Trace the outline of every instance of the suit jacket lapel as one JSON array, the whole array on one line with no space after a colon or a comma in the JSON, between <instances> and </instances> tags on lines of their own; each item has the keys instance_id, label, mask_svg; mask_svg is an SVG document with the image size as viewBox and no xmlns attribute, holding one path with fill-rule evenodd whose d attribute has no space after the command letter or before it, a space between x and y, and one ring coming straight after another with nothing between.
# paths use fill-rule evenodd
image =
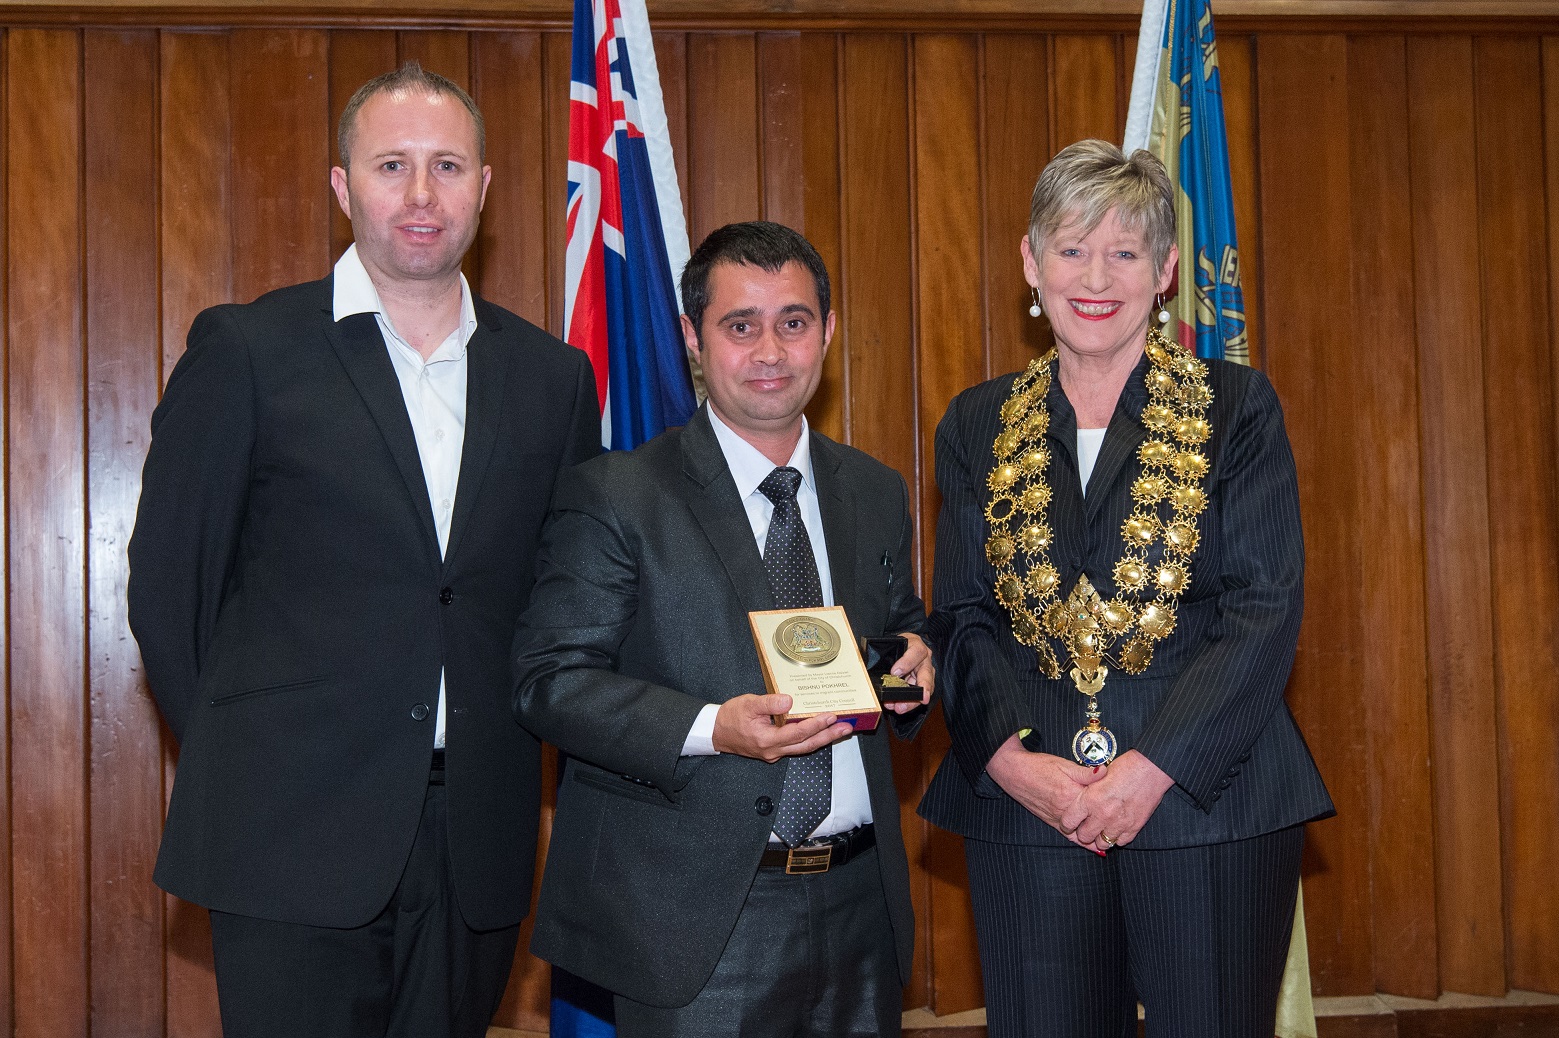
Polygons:
<instances>
[{"instance_id":1,"label":"suit jacket lapel","mask_svg":"<svg viewBox=\"0 0 1559 1038\"><path fill-rule=\"evenodd\" d=\"M349 316L339 323L332 321L328 306L325 311L325 334L384 437L396 466L404 480L433 558L438 559L438 541L427 488L415 439L400 386L374 315L366 313Z\"/></svg>"},{"instance_id":2,"label":"suit jacket lapel","mask_svg":"<svg viewBox=\"0 0 1559 1038\"><path fill-rule=\"evenodd\" d=\"M811 459L823 525L831 579L834 603L852 611L855 604L856 518L856 502L847 493L847 487L840 474L842 459L831 443L817 434L811 434Z\"/></svg>"},{"instance_id":3,"label":"suit jacket lapel","mask_svg":"<svg viewBox=\"0 0 1559 1038\"><path fill-rule=\"evenodd\" d=\"M707 403L693 415L681 436L684 474L691 482L689 506L697 522L719 558L740 600L749 611L775 609L769 581L743 503L739 500L734 482L706 412Z\"/></svg>"},{"instance_id":4,"label":"suit jacket lapel","mask_svg":"<svg viewBox=\"0 0 1559 1038\"><path fill-rule=\"evenodd\" d=\"M485 305L478 301L479 324L467 345L466 417L461 462L448 545L444 555L446 565L455 555L461 535L474 509L484 475L497 438L511 352L501 346L495 334L501 326L495 317L489 323Z\"/></svg>"}]
</instances>

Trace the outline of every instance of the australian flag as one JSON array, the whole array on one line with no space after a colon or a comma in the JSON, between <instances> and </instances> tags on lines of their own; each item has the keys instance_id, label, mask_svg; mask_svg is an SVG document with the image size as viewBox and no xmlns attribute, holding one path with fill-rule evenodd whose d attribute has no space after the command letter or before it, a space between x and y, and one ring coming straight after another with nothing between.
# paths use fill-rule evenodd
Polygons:
<instances>
[{"instance_id":1,"label":"australian flag","mask_svg":"<svg viewBox=\"0 0 1559 1038\"><path fill-rule=\"evenodd\" d=\"M603 446L614 449L629 449L687 421L696 406L679 320L677 284L689 248L644 0L576 0L573 29L568 179L564 338L590 355L602 404Z\"/></svg>"}]
</instances>

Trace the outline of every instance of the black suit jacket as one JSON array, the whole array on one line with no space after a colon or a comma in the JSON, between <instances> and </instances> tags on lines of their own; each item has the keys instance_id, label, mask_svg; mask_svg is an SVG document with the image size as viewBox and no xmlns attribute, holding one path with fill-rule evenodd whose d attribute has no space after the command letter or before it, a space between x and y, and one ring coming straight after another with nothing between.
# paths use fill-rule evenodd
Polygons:
<instances>
[{"instance_id":1,"label":"black suit jacket","mask_svg":"<svg viewBox=\"0 0 1559 1038\"><path fill-rule=\"evenodd\" d=\"M593 379L585 357L499 307L476 301L477 329L470 340L463 454L447 552L442 559L414 436L391 360L372 314L333 321L331 279L202 312L156 412L130 557L129 616L155 697L182 750L155 877L164 890L213 909L291 922L340 927L364 924L387 904L407 859L426 793L441 667L447 678L449 837L460 908L469 925L483 930L516 924L528 908L539 805L539 746L509 714L509 645L532 582L534 548L559 469L599 451L599 420Z\"/></svg>"},{"instance_id":2,"label":"black suit jacket","mask_svg":"<svg viewBox=\"0 0 1559 1038\"><path fill-rule=\"evenodd\" d=\"M1198 521L1200 540L1173 634L1157 645L1151 667L1136 677L1112 668L1099 701L1103 722L1118 738L1119 753L1135 747L1176 781L1131 846L1142 848L1182 847L1247 838L1333 813L1332 803L1282 696L1293 660L1302 610L1304 552L1294 467L1276 394L1263 374L1238 364L1209 361L1212 438L1203 448L1212 465L1206 483L1211 502ZM999 411L1017 377L1013 373L975 387L956 397L936 431L936 465L943 503L937 534L934 612L926 630L939 652L938 684L953 744L922 801L919 812L935 824L968 837L995 842L1060 845L1066 840L998 788L984 768L996 750L1016 731L1033 729L1024 746L1071 760L1072 735L1086 723L1085 700L1067 676L1051 681L1039 672L1036 653L1012 637L1009 614L993 597L993 570L983 550L990 531L984 513L994 440L1002 428ZM1145 357L1129 379L1111 420L1084 498L1077 473L1075 415L1055 377L1049 391L1052 560L1062 575L1063 599L1084 571L1106 600L1114 596L1113 567L1122 550L1121 526L1132 509L1131 484L1142 471L1135 452L1146 436L1139 417L1147 400Z\"/></svg>"},{"instance_id":3,"label":"black suit jacket","mask_svg":"<svg viewBox=\"0 0 1559 1038\"><path fill-rule=\"evenodd\" d=\"M571 756L562 781L532 943L533 953L635 1001L661 1006L685 1005L702 989L728 941L767 842L788 761L772 765L735 755L680 758L685 738L702 706L765 689L746 614L774 607L767 576L744 509L704 408L683 429L669 432L630 454L608 454L571 471L560 484L538 558L538 583L516 639L518 715L527 727ZM835 595L858 636L917 629L925 617L911 580L911 524L906 486L896 471L814 432L810 445ZM880 867L903 975L907 981L914 924L886 730L860 736L877 836ZM925 711L915 711L896 728L911 735Z\"/></svg>"}]
</instances>

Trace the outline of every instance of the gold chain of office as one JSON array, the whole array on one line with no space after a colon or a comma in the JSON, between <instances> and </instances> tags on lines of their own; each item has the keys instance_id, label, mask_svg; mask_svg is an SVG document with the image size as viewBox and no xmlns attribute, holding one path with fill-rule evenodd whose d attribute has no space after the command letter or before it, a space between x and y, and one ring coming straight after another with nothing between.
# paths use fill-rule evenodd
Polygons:
<instances>
[{"instance_id":1,"label":"gold chain of office","mask_svg":"<svg viewBox=\"0 0 1559 1038\"><path fill-rule=\"evenodd\" d=\"M1173 633L1177 601L1191 582L1191 562L1199 541L1196 518L1208 504L1204 483L1210 464L1200 449L1213 432L1204 415L1212 401L1205 363L1155 329L1148 332L1146 350L1151 366L1145 378L1149 397L1140 419L1148 435L1137 451L1143 469L1132 485L1133 510L1121 528L1125 548L1112 572L1119 596L1105 602L1084 572L1064 602L1059 595L1060 574L1049 556L1054 533L1045 518L1052 492L1045 476L1050 458L1044 439L1051 418L1046 402L1055 350L1050 351L1019 376L1000 413L1004 428L994 441L996 463L987 480L992 495L985 513L990 532L985 552L995 571L994 594L1011 615L1014 637L1038 653L1041 669L1052 680L1061 676L1061 662L1049 641L1053 639L1072 664L1071 677L1084 695L1097 696L1110 663L1131 674L1141 674L1151 663L1155 644ZM1149 565L1147 551L1161 538L1164 546L1158 563ZM1163 502L1172 510L1168 520L1161 519ZM1124 638L1118 654L1111 650Z\"/></svg>"}]
</instances>

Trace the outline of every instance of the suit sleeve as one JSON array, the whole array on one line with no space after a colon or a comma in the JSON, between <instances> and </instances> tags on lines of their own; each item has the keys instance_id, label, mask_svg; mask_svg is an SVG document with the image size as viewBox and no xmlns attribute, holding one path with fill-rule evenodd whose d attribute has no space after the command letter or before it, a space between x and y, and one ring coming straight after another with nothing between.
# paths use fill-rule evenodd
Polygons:
<instances>
[{"instance_id":1,"label":"suit sleeve","mask_svg":"<svg viewBox=\"0 0 1559 1038\"><path fill-rule=\"evenodd\" d=\"M149 684L165 720L181 742L206 652L212 639L226 585L233 567L247 502L255 414L253 380L247 346L237 323L220 307L200 313L191 329L186 351L177 364L152 418L152 440L143 472L142 490L129 550L128 608L130 625L138 643Z\"/></svg>"},{"instance_id":2,"label":"suit sleeve","mask_svg":"<svg viewBox=\"0 0 1559 1038\"><path fill-rule=\"evenodd\" d=\"M677 767L684 741L704 701L667 687L616 672L621 648L633 627L639 603L638 566L629 535L611 504L600 464L563 473L537 555L537 582L516 634L514 713L522 725L564 752L612 772L646 780L669 794L684 786L693 772Z\"/></svg>"},{"instance_id":3,"label":"suit sleeve","mask_svg":"<svg viewBox=\"0 0 1559 1038\"><path fill-rule=\"evenodd\" d=\"M886 633L914 632L925 636L926 617L925 606L914 587L913 524L909 504L909 491L901 475L897 480L900 499L901 530L894 553ZM883 715L896 735L903 739L911 739L916 735L930 712L926 709L916 709L901 715L887 710ZM940 659L933 654L933 665L937 666L940 681ZM927 639L928 648L932 643Z\"/></svg>"},{"instance_id":4,"label":"suit sleeve","mask_svg":"<svg viewBox=\"0 0 1559 1038\"><path fill-rule=\"evenodd\" d=\"M989 798L1003 794L984 768L1006 739L1024 728L1039 728L1038 719L1024 710L1019 680L1001 638L1009 622L992 592L992 575L984 553L985 531L983 477L975 458L984 463L990 446L975 443L962 419L964 398L957 398L939 424L936 436L936 475L943 502L937 527L933 611L924 631L937 654L938 686L952 743L952 753L976 793Z\"/></svg>"},{"instance_id":5,"label":"suit sleeve","mask_svg":"<svg viewBox=\"0 0 1559 1038\"><path fill-rule=\"evenodd\" d=\"M569 467L596 456L601 452L601 412L593 371L583 352L579 350L580 360L576 368L576 389L569 436L563 459L563 467Z\"/></svg>"},{"instance_id":6,"label":"suit sleeve","mask_svg":"<svg viewBox=\"0 0 1559 1038\"><path fill-rule=\"evenodd\" d=\"M1199 653L1188 663L1136 742L1136 748L1169 775L1204 810L1210 809L1215 788L1249 749L1281 702L1294 656L1302 612L1304 556L1295 468L1277 396L1266 378L1255 372L1231 433L1224 466L1218 480L1221 564L1217 572L1204 574L1193 569L1193 579L1220 581L1216 618Z\"/></svg>"}]
</instances>

